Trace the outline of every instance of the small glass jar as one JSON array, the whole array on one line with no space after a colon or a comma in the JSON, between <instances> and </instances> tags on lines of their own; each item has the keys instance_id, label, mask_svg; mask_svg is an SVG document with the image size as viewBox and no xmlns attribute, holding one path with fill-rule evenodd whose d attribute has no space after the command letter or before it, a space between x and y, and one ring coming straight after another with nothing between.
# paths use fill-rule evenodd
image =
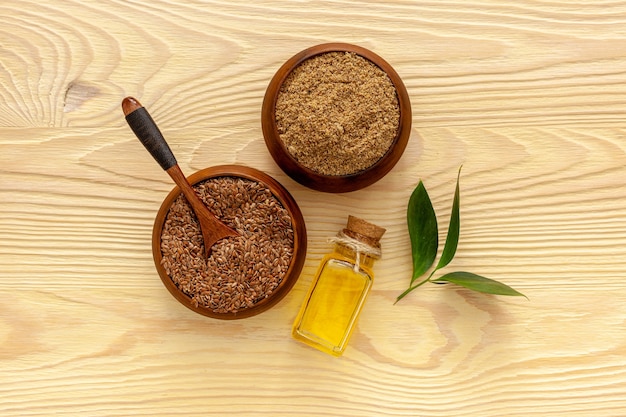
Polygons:
<instances>
[{"instance_id":1,"label":"small glass jar","mask_svg":"<svg viewBox=\"0 0 626 417\"><path fill-rule=\"evenodd\" d=\"M344 351L348 343L373 282L373 266L376 259L380 258L381 253L379 240L386 230L353 216L349 216L347 226L333 240L335 249L323 258L306 298L294 323L292 333L294 338L331 355L340 356Z\"/></svg>"}]
</instances>

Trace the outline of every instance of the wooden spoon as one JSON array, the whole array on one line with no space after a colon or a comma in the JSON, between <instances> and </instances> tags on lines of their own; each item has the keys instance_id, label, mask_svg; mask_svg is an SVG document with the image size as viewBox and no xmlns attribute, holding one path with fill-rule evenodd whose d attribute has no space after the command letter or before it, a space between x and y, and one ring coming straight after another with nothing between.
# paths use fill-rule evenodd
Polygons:
<instances>
[{"instance_id":1,"label":"wooden spoon","mask_svg":"<svg viewBox=\"0 0 626 417\"><path fill-rule=\"evenodd\" d=\"M204 203L197 195L180 168L171 150L157 126L145 108L134 97L126 97L122 102L122 108L127 122L137 137L153 157L170 176L178 186L190 204L199 222L204 242L206 257L210 255L212 246L218 241L226 237L240 235L235 231L227 226L211 213Z\"/></svg>"}]
</instances>

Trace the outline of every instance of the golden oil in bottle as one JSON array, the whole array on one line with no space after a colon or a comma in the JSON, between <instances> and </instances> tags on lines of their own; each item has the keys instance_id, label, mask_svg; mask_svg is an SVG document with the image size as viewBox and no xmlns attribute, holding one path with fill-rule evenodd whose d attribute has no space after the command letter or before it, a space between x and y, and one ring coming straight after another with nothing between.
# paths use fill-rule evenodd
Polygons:
<instances>
[{"instance_id":1,"label":"golden oil in bottle","mask_svg":"<svg viewBox=\"0 0 626 417\"><path fill-rule=\"evenodd\" d=\"M340 356L344 351L348 343L373 282L373 264L381 255L379 240L386 230L356 217L349 216L347 225L334 240L334 250L323 258L306 298L294 323L292 333L294 338L331 355Z\"/></svg>"}]
</instances>

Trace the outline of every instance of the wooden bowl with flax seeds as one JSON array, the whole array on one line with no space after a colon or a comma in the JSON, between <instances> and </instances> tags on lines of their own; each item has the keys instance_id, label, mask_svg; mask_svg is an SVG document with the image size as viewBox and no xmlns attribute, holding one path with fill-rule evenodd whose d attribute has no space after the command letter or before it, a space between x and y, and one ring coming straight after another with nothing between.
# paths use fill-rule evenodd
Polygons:
<instances>
[{"instance_id":1,"label":"wooden bowl with flax seeds","mask_svg":"<svg viewBox=\"0 0 626 417\"><path fill-rule=\"evenodd\" d=\"M187 178L209 209L223 222L238 232L240 236L224 238L213 245L210 255L206 256L200 227L188 203L177 187L170 192L160 207L154 224L152 246L156 267L163 284L180 303L199 314L220 319L240 319L256 315L274 306L289 292L299 277L306 255L307 240L305 224L299 207L286 189L269 175L252 168L235 165L222 165L208 168L195 173Z\"/></svg>"},{"instance_id":2,"label":"wooden bowl with flax seeds","mask_svg":"<svg viewBox=\"0 0 626 417\"><path fill-rule=\"evenodd\" d=\"M262 126L264 138L269 151L275 161L291 178L308 187L323 192L350 192L369 186L382 178L395 166L405 149L410 135L412 117L409 97L403 82L391 65L370 50L354 45L342 43L329 43L311 47L293 56L280 67L268 85L262 107Z\"/></svg>"}]
</instances>

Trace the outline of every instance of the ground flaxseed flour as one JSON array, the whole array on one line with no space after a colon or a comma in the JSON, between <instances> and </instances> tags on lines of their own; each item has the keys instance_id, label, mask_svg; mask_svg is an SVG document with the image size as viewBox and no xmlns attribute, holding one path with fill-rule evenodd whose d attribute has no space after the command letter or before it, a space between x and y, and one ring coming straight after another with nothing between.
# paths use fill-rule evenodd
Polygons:
<instances>
[{"instance_id":1,"label":"ground flaxseed flour","mask_svg":"<svg viewBox=\"0 0 626 417\"><path fill-rule=\"evenodd\" d=\"M300 64L287 77L278 94L276 106L276 122L280 138L293 158L306 167L321 175L336 176L355 174L372 166L389 150L398 132L400 120L400 110L396 89L387 75L377 65L355 53L349 52L328 52L308 59Z\"/></svg>"}]
</instances>

